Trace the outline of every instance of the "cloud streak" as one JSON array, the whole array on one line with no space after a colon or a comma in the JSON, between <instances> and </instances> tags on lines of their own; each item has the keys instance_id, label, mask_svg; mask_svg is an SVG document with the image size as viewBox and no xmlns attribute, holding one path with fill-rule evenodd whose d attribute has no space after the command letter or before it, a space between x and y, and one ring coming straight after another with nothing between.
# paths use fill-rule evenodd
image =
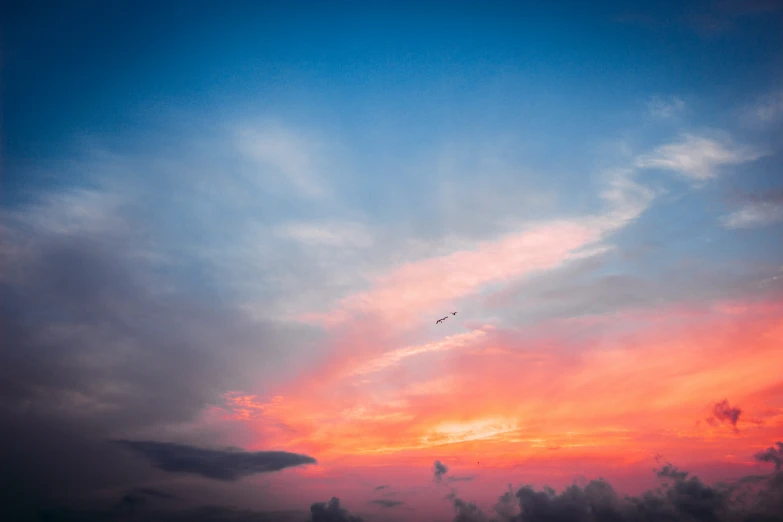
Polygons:
<instances>
[{"instance_id":1,"label":"cloud streak","mask_svg":"<svg viewBox=\"0 0 783 522\"><path fill-rule=\"evenodd\" d=\"M703 182L717 177L722 166L736 165L755 160L765 155L764 151L754 149L750 147L737 145L727 140L720 141L692 134L684 134L679 141L660 146L651 153L640 156L636 161L636 167L644 169L659 169L675 171L684 177L695 182Z\"/></svg>"},{"instance_id":2,"label":"cloud streak","mask_svg":"<svg viewBox=\"0 0 783 522\"><path fill-rule=\"evenodd\" d=\"M278 451L247 452L239 450L219 450L199 448L181 444L147 441L115 440L114 443L121 445L143 456L159 468L168 472L197 474L214 480L233 481L258 473L267 473L308 464L317 464L316 460L310 456Z\"/></svg>"}]
</instances>

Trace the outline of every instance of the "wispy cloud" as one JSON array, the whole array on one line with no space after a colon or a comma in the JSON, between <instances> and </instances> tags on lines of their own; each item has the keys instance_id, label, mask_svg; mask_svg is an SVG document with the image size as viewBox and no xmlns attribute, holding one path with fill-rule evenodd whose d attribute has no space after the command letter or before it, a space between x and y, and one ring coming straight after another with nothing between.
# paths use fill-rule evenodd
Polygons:
<instances>
[{"instance_id":1,"label":"wispy cloud","mask_svg":"<svg viewBox=\"0 0 783 522\"><path fill-rule=\"evenodd\" d=\"M397 364L406 358L424 354L430 352L450 350L470 345L486 335L486 332L482 330L476 330L468 333L452 335L435 342L417 346L408 347L387 352L381 356L366 363L361 366L354 369L353 374L360 375L370 373L382 370Z\"/></svg>"},{"instance_id":2,"label":"wispy cloud","mask_svg":"<svg viewBox=\"0 0 783 522\"><path fill-rule=\"evenodd\" d=\"M317 154L323 153L323 146L313 139L309 139L278 124L243 129L238 135L237 146L240 152L256 164L261 183L272 184L282 178L302 195L308 197L322 197L330 193L324 178L323 166Z\"/></svg>"},{"instance_id":3,"label":"wispy cloud","mask_svg":"<svg viewBox=\"0 0 783 522\"><path fill-rule=\"evenodd\" d=\"M360 223L350 222L333 222L329 223L317 222L290 222L275 226L275 234L279 237L296 241L308 246L342 247L370 247L373 243L373 238L369 230Z\"/></svg>"},{"instance_id":4,"label":"wispy cloud","mask_svg":"<svg viewBox=\"0 0 783 522\"><path fill-rule=\"evenodd\" d=\"M724 227L731 229L746 229L764 227L778 222L783 221L783 188L752 194L744 194L738 197L740 208L721 218L721 222Z\"/></svg>"},{"instance_id":5,"label":"wispy cloud","mask_svg":"<svg viewBox=\"0 0 783 522\"><path fill-rule=\"evenodd\" d=\"M729 165L736 165L752 161L764 156L766 152L746 146L737 145L728 140L721 141L691 134L684 134L679 141L661 146L651 153L640 156L635 163L640 168L655 168L674 171L695 182L701 182L715 178L719 173L720 166Z\"/></svg>"},{"instance_id":6,"label":"wispy cloud","mask_svg":"<svg viewBox=\"0 0 783 522\"><path fill-rule=\"evenodd\" d=\"M783 117L783 89L781 89L767 94L759 98L756 103L746 108L745 112L745 116L762 124L767 124L778 121Z\"/></svg>"},{"instance_id":7,"label":"wispy cloud","mask_svg":"<svg viewBox=\"0 0 783 522\"><path fill-rule=\"evenodd\" d=\"M685 102L677 96L673 96L666 98L654 96L647 103L647 110L651 117L662 119L671 119L675 118L683 113L686 107Z\"/></svg>"}]
</instances>

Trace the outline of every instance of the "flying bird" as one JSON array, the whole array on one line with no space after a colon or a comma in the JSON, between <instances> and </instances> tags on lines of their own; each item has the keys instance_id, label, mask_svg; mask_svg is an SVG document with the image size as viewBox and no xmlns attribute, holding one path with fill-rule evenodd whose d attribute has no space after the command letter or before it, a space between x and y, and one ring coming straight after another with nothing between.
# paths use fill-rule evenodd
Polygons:
<instances>
[{"instance_id":1,"label":"flying bird","mask_svg":"<svg viewBox=\"0 0 783 522\"><path fill-rule=\"evenodd\" d=\"M452 312L452 315L456 315L458 313L456 312Z\"/></svg>"}]
</instances>

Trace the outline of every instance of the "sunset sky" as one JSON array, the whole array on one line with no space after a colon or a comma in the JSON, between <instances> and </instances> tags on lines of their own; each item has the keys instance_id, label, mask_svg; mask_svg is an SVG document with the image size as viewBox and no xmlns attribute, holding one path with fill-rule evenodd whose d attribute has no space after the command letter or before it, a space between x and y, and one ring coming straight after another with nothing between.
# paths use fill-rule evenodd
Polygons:
<instances>
[{"instance_id":1,"label":"sunset sky","mask_svg":"<svg viewBox=\"0 0 783 522\"><path fill-rule=\"evenodd\" d=\"M482 520L504 492L524 486L562 488L603 477L621 494L637 495L660 482L653 470L669 462L710 483L770 472L779 457L753 458L783 437L783 4L774 1L556 2L11 2L0 11L2 77L0 253L0 456L4 463L0 498L22 518L43 509L130 509L135 518L156 510L248 510L242 521L413 521ZM325 503L335 496L347 512Z\"/></svg>"}]
</instances>

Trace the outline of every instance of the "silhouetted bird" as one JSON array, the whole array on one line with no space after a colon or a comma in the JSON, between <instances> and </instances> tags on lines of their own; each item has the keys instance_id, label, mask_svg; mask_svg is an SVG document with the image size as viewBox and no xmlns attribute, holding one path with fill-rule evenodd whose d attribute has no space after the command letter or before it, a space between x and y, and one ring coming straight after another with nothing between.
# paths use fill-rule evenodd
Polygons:
<instances>
[{"instance_id":1,"label":"silhouetted bird","mask_svg":"<svg viewBox=\"0 0 783 522\"><path fill-rule=\"evenodd\" d=\"M453 312L452 315L456 315L457 313L458 312Z\"/></svg>"}]
</instances>

